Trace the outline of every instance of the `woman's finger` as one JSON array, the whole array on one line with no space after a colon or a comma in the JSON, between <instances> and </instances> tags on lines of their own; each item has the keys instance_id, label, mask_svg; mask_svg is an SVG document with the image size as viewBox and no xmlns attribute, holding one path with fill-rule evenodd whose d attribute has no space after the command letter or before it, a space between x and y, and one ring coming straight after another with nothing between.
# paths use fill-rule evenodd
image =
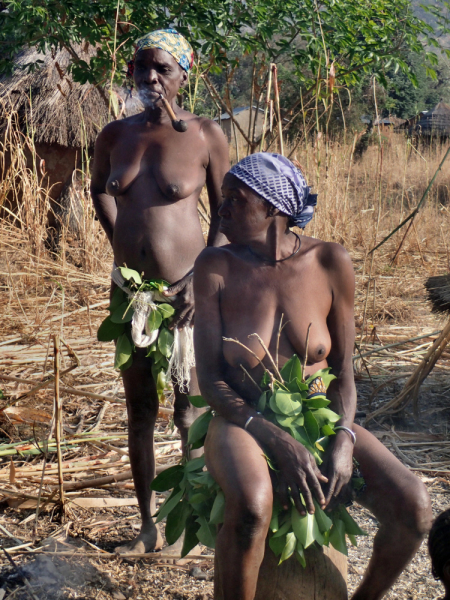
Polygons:
<instances>
[{"instance_id":1,"label":"woman's finger","mask_svg":"<svg viewBox=\"0 0 450 600\"><path fill-rule=\"evenodd\" d=\"M312 470L308 477L308 484L321 507L324 507L326 504L325 497L317 476Z\"/></svg>"},{"instance_id":2,"label":"woman's finger","mask_svg":"<svg viewBox=\"0 0 450 600\"><path fill-rule=\"evenodd\" d=\"M303 479L299 486L300 490L303 495L306 506L307 511L311 514L315 513L315 509L311 492L307 483L306 479ZM301 510L298 511L302 514L306 514L303 505ZM294 500L295 502L295 497Z\"/></svg>"},{"instance_id":3,"label":"woman's finger","mask_svg":"<svg viewBox=\"0 0 450 600\"><path fill-rule=\"evenodd\" d=\"M302 502L300 496L300 491L301 491L298 486L294 483L293 482L291 486L290 484L290 494L297 510L301 515L305 515L306 513L305 507Z\"/></svg>"},{"instance_id":4,"label":"woman's finger","mask_svg":"<svg viewBox=\"0 0 450 600\"><path fill-rule=\"evenodd\" d=\"M337 481L337 475L333 474L330 481L327 495L325 504L328 505L334 495L334 493Z\"/></svg>"},{"instance_id":5,"label":"woman's finger","mask_svg":"<svg viewBox=\"0 0 450 600\"><path fill-rule=\"evenodd\" d=\"M278 492L280 500L281 503L284 510L288 509L290 504L289 497L288 488L287 483L283 480L279 480L278 488Z\"/></svg>"}]
</instances>

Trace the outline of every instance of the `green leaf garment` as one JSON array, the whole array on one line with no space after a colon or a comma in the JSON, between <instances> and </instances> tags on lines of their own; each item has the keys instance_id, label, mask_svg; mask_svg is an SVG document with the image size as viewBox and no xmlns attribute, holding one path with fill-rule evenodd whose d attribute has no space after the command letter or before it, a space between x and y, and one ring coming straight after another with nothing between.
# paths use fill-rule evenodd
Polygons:
<instances>
[{"instance_id":1,"label":"green leaf garment","mask_svg":"<svg viewBox=\"0 0 450 600\"><path fill-rule=\"evenodd\" d=\"M282 381L277 381L267 371L262 380L263 390L256 409L267 419L291 435L311 452L318 465L322 464L330 436L335 435L334 427L340 416L328 408L330 402L326 397L326 388L335 377L326 368L303 380L301 362L295 354L281 369ZM182 553L183 557L199 542L214 549L217 528L224 520L225 500L223 492L206 469L204 457L202 456L172 467L162 472L152 483L152 489L159 492L171 491L157 514L157 523L167 516L165 535L168 543L173 544L186 531ZM280 563L294 555L302 565L306 565L304 550L314 544L321 546L330 544L340 552L347 554L346 537L356 546L356 535L366 535L353 519L341 503L329 513L325 513L314 499L315 514L301 515L293 504L285 511L275 495L269 533L269 544ZM214 412L207 409L189 428L188 443L192 449L202 447ZM356 466L351 484L355 493L361 492L365 485ZM191 404L199 408L209 406L201 396L190 397ZM277 466L266 456L269 467L273 470L276 478Z\"/></svg>"},{"instance_id":2,"label":"green leaf garment","mask_svg":"<svg viewBox=\"0 0 450 600\"><path fill-rule=\"evenodd\" d=\"M173 373L182 389L188 389L190 370L194 363L193 340L192 328L188 327L173 332L169 329L175 310L168 302L168 298L162 294L169 285L166 281L159 279L146 280L137 272L130 268L114 266L111 276L117 287L113 292L108 310L110 314L101 324L97 333L97 339L104 342L116 340L115 362L114 367L123 371L131 366L135 347L147 348L147 356L152 359L151 368L159 396L163 396L166 384L170 382L170 374Z\"/></svg>"}]
</instances>

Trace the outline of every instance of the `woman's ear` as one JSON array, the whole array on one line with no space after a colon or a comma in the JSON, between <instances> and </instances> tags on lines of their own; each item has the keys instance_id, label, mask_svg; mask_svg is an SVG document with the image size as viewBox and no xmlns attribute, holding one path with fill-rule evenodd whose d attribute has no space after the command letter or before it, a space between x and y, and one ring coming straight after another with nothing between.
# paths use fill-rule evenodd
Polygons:
<instances>
[{"instance_id":1,"label":"woman's ear","mask_svg":"<svg viewBox=\"0 0 450 600\"><path fill-rule=\"evenodd\" d=\"M272 205L268 203L267 217L275 217L280 212L279 209Z\"/></svg>"},{"instance_id":2,"label":"woman's ear","mask_svg":"<svg viewBox=\"0 0 450 600\"><path fill-rule=\"evenodd\" d=\"M187 72L183 69L182 70L182 76L180 86L180 88L184 88L186 86L188 79L189 76Z\"/></svg>"}]
</instances>

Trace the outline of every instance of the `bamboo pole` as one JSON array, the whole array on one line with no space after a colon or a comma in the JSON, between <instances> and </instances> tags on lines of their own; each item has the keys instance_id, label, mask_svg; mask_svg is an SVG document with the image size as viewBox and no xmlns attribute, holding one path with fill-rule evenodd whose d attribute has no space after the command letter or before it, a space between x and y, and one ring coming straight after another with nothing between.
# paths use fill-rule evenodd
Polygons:
<instances>
[{"instance_id":1,"label":"bamboo pole","mask_svg":"<svg viewBox=\"0 0 450 600\"><path fill-rule=\"evenodd\" d=\"M273 73L274 90L276 110L277 116L278 126L279 142L279 146L280 154L284 156L283 132L282 131L282 123L280 107L279 94L278 80L277 75L277 67L276 63L271 65Z\"/></svg>"},{"instance_id":2,"label":"bamboo pole","mask_svg":"<svg viewBox=\"0 0 450 600\"><path fill-rule=\"evenodd\" d=\"M59 491L62 513L64 516L64 505L65 501L64 494L63 468L62 465L61 442L62 418L62 409L60 397L59 383L60 371L60 339L58 335L54 335L54 366L55 388L55 400L54 404L55 424L55 435L57 450L58 476Z\"/></svg>"},{"instance_id":3,"label":"bamboo pole","mask_svg":"<svg viewBox=\"0 0 450 600\"><path fill-rule=\"evenodd\" d=\"M264 148L265 134L267 125L268 111L269 111L270 99L272 83L272 70L270 64L269 69L269 75L267 88L266 99L266 103L264 115L263 127L260 148L261 153Z\"/></svg>"}]
</instances>

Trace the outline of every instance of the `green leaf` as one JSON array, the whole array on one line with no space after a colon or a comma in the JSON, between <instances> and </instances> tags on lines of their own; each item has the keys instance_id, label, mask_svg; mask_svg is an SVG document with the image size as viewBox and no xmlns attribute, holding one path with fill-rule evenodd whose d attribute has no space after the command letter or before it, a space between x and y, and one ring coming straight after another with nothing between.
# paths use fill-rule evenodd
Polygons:
<instances>
[{"instance_id":1,"label":"green leaf","mask_svg":"<svg viewBox=\"0 0 450 600\"><path fill-rule=\"evenodd\" d=\"M314 515L308 513L304 516L300 515L294 505L291 510L292 526L294 532L297 539L301 544L303 548L307 548L316 541L321 545L323 544L323 537L320 531Z\"/></svg>"},{"instance_id":2,"label":"green leaf","mask_svg":"<svg viewBox=\"0 0 450 600\"><path fill-rule=\"evenodd\" d=\"M295 378L290 382L286 385L286 386L290 392L296 393L299 392L299 393L304 392L308 390L308 386L300 380L296 378Z\"/></svg>"},{"instance_id":3,"label":"green leaf","mask_svg":"<svg viewBox=\"0 0 450 600\"><path fill-rule=\"evenodd\" d=\"M219 491L215 499L211 510L210 517L210 524L217 525L223 523L224 518L225 504L225 497L222 491Z\"/></svg>"},{"instance_id":4,"label":"green leaf","mask_svg":"<svg viewBox=\"0 0 450 600\"><path fill-rule=\"evenodd\" d=\"M335 432L333 428L328 424L321 426L321 432L323 436L330 436L335 435Z\"/></svg>"},{"instance_id":5,"label":"green leaf","mask_svg":"<svg viewBox=\"0 0 450 600\"><path fill-rule=\"evenodd\" d=\"M300 543L297 543L295 555L298 561L302 566L304 569L306 566L306 561L304 551L304 549L302 548Z\"/></svg>"},{"instance_id":6,"label":"green leaf","mask_svg":"<svg viewBox=\"0 0 450 600\"><path fill-rule=\"evenodd\" d=\"M208 404L201 395L196 395L198 396L188 396L188 398L190 402L194 407L199 408L203 408L208 406Z\"/></svg>"},{"instance_id":7,"label":"green leaf","mask_svg":"<svg viewBox=\"0 0 450 600\"><path fill-rule=\"evenodd\" d=\"M101 342L109 342L114 340L118 338L125 330L125 325L112 322L110 316L107 316L101 324L97 332L97 340Z\"/></svg>"},{"instance_id":8,"label":"green leaf","mask_svg":"<svg viewBox=\"0 0 450 600\"><path fill-rule=\"evenodd\" d=\"M262 413L265 411L267 402L268 395L271 393L267 391L262 393L258 401L257 407L257 411Z\"/></svg>"},{"instance_id":9,"label":"green leaf","mask_svg":"<svg viewBox=\"0 0 450 600\"><path fill-rule=\"evenodd\" d=\"M318 396L309 399L305 399L304 401L309 409L314 409L325 408L330 404L330 400L329 400L324 396Z\"/></svg>"},{"instance_id":10,"label":"green leaf","mask_svg":"<svg viewBox=\"0 0 450 600\"><path fill-rule=\"evenodd\" d=\"M161 353L168 358L171 356L172 349L174 338L174 334L165 327L160 330L158 341L158 347Z\"/></svg>"},{"instance_id":11,"label":"green leaf","mask_svg":"<svg viewBox=\"0 0 450 600\"><path fill-rule=\"evenodd\" d=\"M290 393L282 390L278 390L270 397L270 406L274 412L288 416L293 416L299 414L302 409L302 399L300 393Z\"/></svg>"},{"instance_id":12,"label":"green leaf","mask_svg":"<svg viewBox=\"0 0 450 600\"><path fill-rule=\"evenodd\" d=\"M192 509L186 500L181 500L168 515L167 518L165 530L165 536L168 544L171 545L177 541L183 533L188 516L192 514Z\"/></svg>"},{"instance_id":13,"label":"green leaf","mask_svg":"<svg viewBox=\"0 0 450 600\"><path fill-rule=\"evenodd\" d=\"M202 471L205 466L205 458L203 454L202 456L192 459L187 462L184 467L184 471L187 473L192 473L196 471Z\"/></svg>"},{"instance_id":14,"label":"green leaf","mask_svg":"<svg viewBox=\"0 0 450 600\"><path fill-rule=\"evenodd\" d=\"M115 311L121 304L127 300L127 295L121 288L117 287L116 287L111 297L110 304L108 308L108 309L111 313Z\"/></svg>"},{"instance_id":15,"label":"green leaf","mask_svg":"<svg viewBox=\"0 0 450 600\"><path fill-rule=\"evenodd\" d=\"M277 413L276 418L276 420L278 424L282 427L284 427L289 428L292 424L294 420L294 417L289 417L282 415L278 415Z\"/></svg>"},{"instance_id":16,"label":"green leaf","mask_svg":"<svg viewBox=\"0 0 450 600\"><path fill-rule=\"evenodd\" d=\"M339 512L339 517L344 524L346 534L355 536L356 535L368 535L365 531L361 529L357 523L349 513L344 505L340 505L338 508Z\"/></svg>"},{"instance_id":17,"label":"green leaf","mask_svg":"<svg viewBox=\"0 0 450 600\"><path fill-rule=\"evenodd\" d=\"M281 555L280 559L279 564L291 557L295 550L297 540L295 535L293 532L289 532L286 536L286 543Z\"/></svg>"},{"instance_id":18,"label":"green leaf","mask_svg":"<svg viewBox=\"0 0 450 600\"><path fill-rule=\"evenodd\" d=\"M199 523L200 527L197 532L197 537L200 542L204 545L213 549L215 548L215 544L216 532L214 525L209 525L205 517L200 517L196 520Z\"/></svg>"},{"instance_id":19,"label":"green leaf","mask_svg":"<svg viewBox=\"0 0 450 600\"><path fill-rule=\"evenodd\" d=\"M199 530L199 526L196 519L193 515L189 515L186 520L185 535L181 556L184 557L198 544L197 531Z\"/></svg>"},{"instance_id":20,"label":"green leaf","mask_svg":"<svg viewBox=\"0 0 450 600\"><path fill-rule=\"evenodd\" d=\"M151 311L148 317L147 322L150 331L154 331L158 329L161 325L162 321L162 317L158 309L156 309Z\"/></svg>"},{"instance_id":21,"label":"green leaf","mask_svg":"<svg viewBox=\"0 0 450 600\"><path fill-rule=\"evenodd\" d=\"M177 486L172 492L162 505L159 510L157 514L156 523L158 523L164 518L172 511L182 498L183 491Z\"/></svg>"},{"instance_id":22,"label":"green leaf","mask_svg":"<svg viewBox=\"0 0 450 600\"><path fill-rule=\"evenodd\" d=\"M318 440L320 435L320 431L318 423L314 415L311 411L306 411L304 414L304 426L310 440L313 444Z\"/></svg>"},{"instance_id":23,"label":"green leaf","mask_svg":"<svg viewBox=\"0 0 450 600\"><path fill-rule=\"evenodd\" d=\"M143 283L141 277L138 272L133 270L126 267L118 267L121 273L122 277L126 280L134 280L135 283L139 285Z\"/></svg>"},{"instance_id":24,"label":"green leaf","mask_svg":"<svg viewBox=\"0 0 450 600\"><path fill-rule=\"evenodd\" d=\"M158 310L161 314L164 319L170 318L175 312L175 310L173 306L169 304L165 303L161 303L163 304L158 304Z\"/></svg>"},{"instance_id":25,"label":"green leaf","mask_svg":"<svg viewBox=\"0 0 450 600\"><path fill-rule=\"evenodd\" d=\"M188 436L188 443L191 444L195 443L200 440L206 435L208 428L210 422L213 416L211 411L207 411L200 415L192 424L189 429Z\"/></svg>"},{"instance_id":26,"label":"green leaf","mask_svg":"<svg viewBox=\"0 0 450 600\"><path fill-rule=\"evenodd\" d=\"M353 546L356 547L358 546L356 537L354 535L348 534L347 535L348 537Z\"/></svg>"},{"instance_id":27,"label":"green leaf","mask_svg":"<svg viewBox=\"0 0 450 600\"><path fill-rule=\"evenodd\" d=\"M275 507L274 506L270 523L269 528L272 533L276 533L278 531L279 527L279 510L275 509Z\"/></svg>"},{"instance_id":28,"label":"green leaf","mask_svg":"<svg viewBox=\"0 0 450 600\"><path fill-rule=\"evenodd\" d=\"M280 372L283 379L286 383L289 383L296 378L298 381L302 381L303 376L302 373L302 367L298 356L294 354L285 364L282 368Z\"/></svg>"},{"instance_id":29,"label":"green leaf","mask_svg":"<svg viewBox=\"0 0 450 600\"><path fill-rule=\"evenodd\" d=\"M291 526L291 516L289 515L286 520L279 528L277 532L273 534L273 537L276 538L280 537L284 535L290 530Z\"/></svg>"},{"instance_id":30,"label":"green leaf","mask_svg":"<svg viewBox=\"0 0 450 600\"><path fill-rule=\"evenodd\" d=\"M331 410L327 408L321 408L314 411L314 416L320 428L324 426L324 425L333 424L337 422L341 418L338 414Z\"/></svg>"},{"instance_id":31,"label":"green leaf","mask_svg":"<svg viewBox=\"0 0 450 600\"><path fill-rule=\"evenodd\" d=\"M163 492L168 490L174 488L180 484L182 479L183 479L185 467L182 465L176 465L166 469L156 476L151 485L151 489L158 492Z\"/></svg>"},{"instance_id":32,"label":"green leaf","mask_svg":"<svg viewBox=\"0 0 450 600\"><path fill-rule=\"evenodd\" d=\"M343 522L339 519L333 517L333 526L330 532L329 541L334 548L340 552L347 556L348 555L346 542L345 537L345 527Z\"/></svg>"},{"instance_id":33,"label":"green leaf","mask_svg":"<svg viewBox=\"0 0 450 600\"><path fill-rule=\"evenodd\" d=\"M193 506L202 504L206 502L208 498L206 495L200 492L198 492L193 494L189 497L189 501L192 506L193 504Z\"/></svg>"},{"instance_id":34,"label":"green leaf","mask_svg":"<svg viewBox=\"0 0 450 600\"><path fill-rule=\"evenodd\" d=\"M321 533L326 533L324 532L329 531L333 523L331 519L328 516L322 509L316 500L313 497L313 501L315 509L315 518L319 529Z\"/></svg>"},{"instance_id":35,"label":"green leaf","mask_svg":"<svg viewBox=\"0 0 450 600\"><path fill-rule=\"evenodd\" d=\"M132 305L130 308L128 302L124 302L111 314L110 318L113 323L120 324L130 322L132 319L134 311Z\"/></svg>"},{"instance_id":36,"label":"green leaf","mask_svg":"<svg viewBox=\"0 0 450 600\"><path fill-rule=\"evenodd\" d=\"M281 537L277 537L271 536L269 540L269 546L272 551L275 555L276 556L280 556L286 544L286 535L285 535Z\"/></svg>"},{"instance_id":37,"label":"green leaf","mask_svg":"<svg viewBox=\"0 0 450 600\"><path fill-rule=\"evenodd\" d=\"M114 369L120 369L125 366L130 359L132 355L132 346L126 333L122 333L117 340L115 352L115 358Z\"/></svg>"}]
</instances>

